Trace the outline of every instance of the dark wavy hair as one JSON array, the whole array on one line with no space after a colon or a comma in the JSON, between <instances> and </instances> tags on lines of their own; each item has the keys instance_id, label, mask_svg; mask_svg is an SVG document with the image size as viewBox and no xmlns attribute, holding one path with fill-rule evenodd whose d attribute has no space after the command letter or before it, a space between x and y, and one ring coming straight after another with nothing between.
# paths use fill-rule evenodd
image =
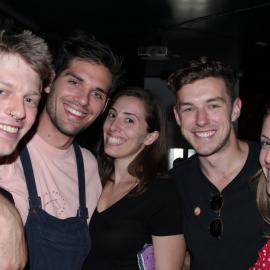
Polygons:
<instances>
[{"instance_id":1,"label":"dark wavy hair","mask_svg":"<svg viewBox=\"0 0 270 270\"><path fill-rule=\"evenodd\" d=\"M177 70L171 74L168 80L168 86L171 91L176 95L176 94L184 85L192 83L198 80L203 79L208 77L212 77L219 78L223 80L226 86L228 95L233 103L236 96L235 90L236 78L236 74L230 66L223 63L219 61L213 60L203 56L198 59L190 61L185 67Z\"/></svg>"},{"instance_id":2,"label":"dark wavy hair","mask_svg":"<svg viewBox=\"0 0 270 270\"><path fill-rule=\"evenodd\" d=\"M145 120L147 124L147 132L152 133L150 132L158 131L159 135L158 139L150 145L145 146L143 149L128 166L128 172L133 176L140 180L134 194L141 194L147 189L148 185L158 177L165 175L167 170L167 132L164 109L157 97L148 90L134 87L127 87L117 93L112 99L109 105L109 108L115 103L117 99L123 96L135 97L136 98L143 102L146 114L145 116ZM97 147L97 157L100 175L103 186L105 185L107 181L113 181L111 177L114 171L114 159L106 154L104 151L104 143L102 138Z\"/></svg>"},{"instance_id":3,"label":"dark wavy hair","mask_svg":"<svg viewBox=\"0 0 270 270\"><path fill-rule=\"evenodd\" d=\"M88 61L103 65L111 72L112 76L112 84L107 95L111 95L113 93L120 83L123 74L122 67L122 59L117 55L113 53L110 47L96 40L94 36L86 33L82 31L77 31L65 39L56 51L55 56L54 63L54 67L56 76L55 79L65 70L68 68L72 60L76 58L77 59Z\"/></svg>"}]
</instances>

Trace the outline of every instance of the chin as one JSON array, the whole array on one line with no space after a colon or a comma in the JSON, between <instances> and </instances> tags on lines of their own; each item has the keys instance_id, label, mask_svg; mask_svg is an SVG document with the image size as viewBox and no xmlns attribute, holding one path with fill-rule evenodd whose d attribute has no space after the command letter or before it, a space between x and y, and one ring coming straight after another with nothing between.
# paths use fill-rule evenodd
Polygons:
<instances>
[{"instance_id":1,"label":"chin","mask_svg":"<svg viewBox=\"0 0 270 270\"><path fill-rule=\"evenodd\" d=\"M6 147L1 147L1 143L0 146L0 150L1 148L0 153L0 157L2 157L7 156L11 154L15 151L16 147L15 146L11 147L8 147L4 146Z\"/></svg>"},{"instance_id":2,"label":"chin","mask_svg":"<svg viewBox=\"0 0 270 270\"><path fill-rule=\"evenodd\" d=\"M207 157L212 155L216 153L217 152L211 149L198 149L194 148L196 152L199 156L203 156Z\"/></svg>"},{"instance_id":3,"label":"chin","mask_svg":"<svg viewBox=\"0 0 270 270\"><path fill-rule=\"evenodd\" d=\"M104 151L106 155L111 157L114 158L115 158L115 154L112 150L111 152L108 148L106 149L105 147Z\"/></svg>"}]
</instances>

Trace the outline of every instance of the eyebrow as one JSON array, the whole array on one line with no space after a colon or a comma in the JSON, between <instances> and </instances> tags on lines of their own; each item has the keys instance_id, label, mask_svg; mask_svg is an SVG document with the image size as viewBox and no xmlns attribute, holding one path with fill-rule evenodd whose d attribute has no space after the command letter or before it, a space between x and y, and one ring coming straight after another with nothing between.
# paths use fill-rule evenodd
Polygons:
<instances>
[{"instance_id":1,"label":"eyebrow","mask_svg":"<svg viewBox=\"0 0 270 270\"><path fill-rule=\"evenodd\" d=\"M130 116L134 116L135 118L139 119L137 115L133 113L127 112L125 112L122 114ZM109 109L114 111L117 112L117 110L113 107L112 107Z\"/></svg>"},{"instance_id":2,"label":"eyebrow","mask_svg":"<svg viewBox=\"0 0 270 270\"><path fill-rule=\"evenodd\" d=\"M267 136L263 134L259 137L261 137L261 139L265 139L270 140L270 138Z\"/></svg>"},{"instance_id":3,"label":"eyebrow","mask_svg":"<svg viewBox=\"0 0 270 270\"><path fill-rule=\"evenodd\" d=\"M40 88L39 88L35 90L31 90L33 91L25 94L29 95L36 95L41 96L41 90L42 92L41 86L40 84ZM11 87L12 89L13 85L14 84L4 81L0 80L0 84L1 84L7 87Z\"/></svg>"},{"instance_id":4,"label":"eyebrow","mask_svg":"<svg viewBox=\"0 0 270 270\"><path fill-rule=\"evenodd\" d=\"M0 84L2 84L9 87L12 87L12 84L8 82L0 80Z\"/></svg>"},{"instance_id":5,"label":"eyebrow","mask_svg":"<svg viewBox=\"0 0 270 270\"><path fill-rule=\"evenodd\" d=\"M218 101L225 103L226 103L226 100L222 97L216 97L214 98L208 99L206 102L208 103Z\"/></svg>"},{"instance_id":6,"label":"eyebrow","mask_svg":"<svg viewBox=\"0 0 270 270\"><path fill-rule=\"evenodd\" d=\"M124 114L129 116L133 116L138 119L138 116L136 114L128 112L124 112Z\"/></svg>"},{"instance_id":7,"label":"eyebrow","mask_svg":"<svg viewBox=\"0 0 270 270\"><path fill-rule=\"evenodd\" d=\"M76 74L73 73L69 71L65 74L65 76L69 76L73 77L79 81L82 82L86 81L85 80ZM96 90L99 91L103 93L107 96L108 94L108 92L98 87L94 90Z\"/></svg>"},{"instance_id":8,"label":"eyebrow","mask_svg":"<svg viewBox=\"0 0 270 270\"><path fill-rule=\"evenodd\" d=\"M226 100L222 97L213 97L215 98L211 98L207 100L206 99L206 103L209 103L219 101L223 103L226 103ZM178 102L177 105L180 106L190 106L194 104L190 102L189 102Z\"/></svg>"}]
</instances>

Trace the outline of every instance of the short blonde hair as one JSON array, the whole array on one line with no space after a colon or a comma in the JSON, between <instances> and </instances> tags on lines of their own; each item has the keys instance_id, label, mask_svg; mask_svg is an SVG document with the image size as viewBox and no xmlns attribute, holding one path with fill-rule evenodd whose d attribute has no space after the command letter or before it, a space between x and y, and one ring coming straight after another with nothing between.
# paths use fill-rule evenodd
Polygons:
<instances>
[{"instance_id":1,"label":"short blonde hair","mask_svg":"<svg viewBox=\"0 0 270 270\"><path fill-rule=\"evenodd\" d=\"M22 31L21 33L15 34L8 33L5 29L0 32L0 54L16 54L20 56L25 62L29 64L34 71L39 75L44 87L48 85L50 81L52 74L52 57L47 45L45 41L40 37L27 30Z\"/></svg>"}]
</instances>

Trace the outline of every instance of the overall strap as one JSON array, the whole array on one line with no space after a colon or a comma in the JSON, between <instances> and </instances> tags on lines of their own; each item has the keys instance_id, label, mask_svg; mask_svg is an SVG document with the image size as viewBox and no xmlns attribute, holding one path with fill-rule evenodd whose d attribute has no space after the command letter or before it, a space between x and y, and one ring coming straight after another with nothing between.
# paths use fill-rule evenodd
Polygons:
<instances>
[{"instance_id":1,"label":"overall strap","mask_svg":"<svg viewBox=\"0 0 270 270\"><path fill-rule=\"evenodd\" d=\"M78 176L79 196L79 208L77 212L77 216L86 220L88 217L88 210L86 206L85 185L85 172L83 159L80 147L79 146L75 141L73 144L75 152L77 167Z\"/></svg>"},{"instance_id":2,"label":"overall strap","mask_svg":"<svg viewBox=\"0 0 270 270\"><path fill-rule=\"evenodd\" d=\"M21 141L18 147L21 161L22 163L24 173L29 195L29 205L30 209L36 208L40 208L41 210L41 199L38 195L34 176L31 159L25 142Z\"/></svg>"}]
</instances>

